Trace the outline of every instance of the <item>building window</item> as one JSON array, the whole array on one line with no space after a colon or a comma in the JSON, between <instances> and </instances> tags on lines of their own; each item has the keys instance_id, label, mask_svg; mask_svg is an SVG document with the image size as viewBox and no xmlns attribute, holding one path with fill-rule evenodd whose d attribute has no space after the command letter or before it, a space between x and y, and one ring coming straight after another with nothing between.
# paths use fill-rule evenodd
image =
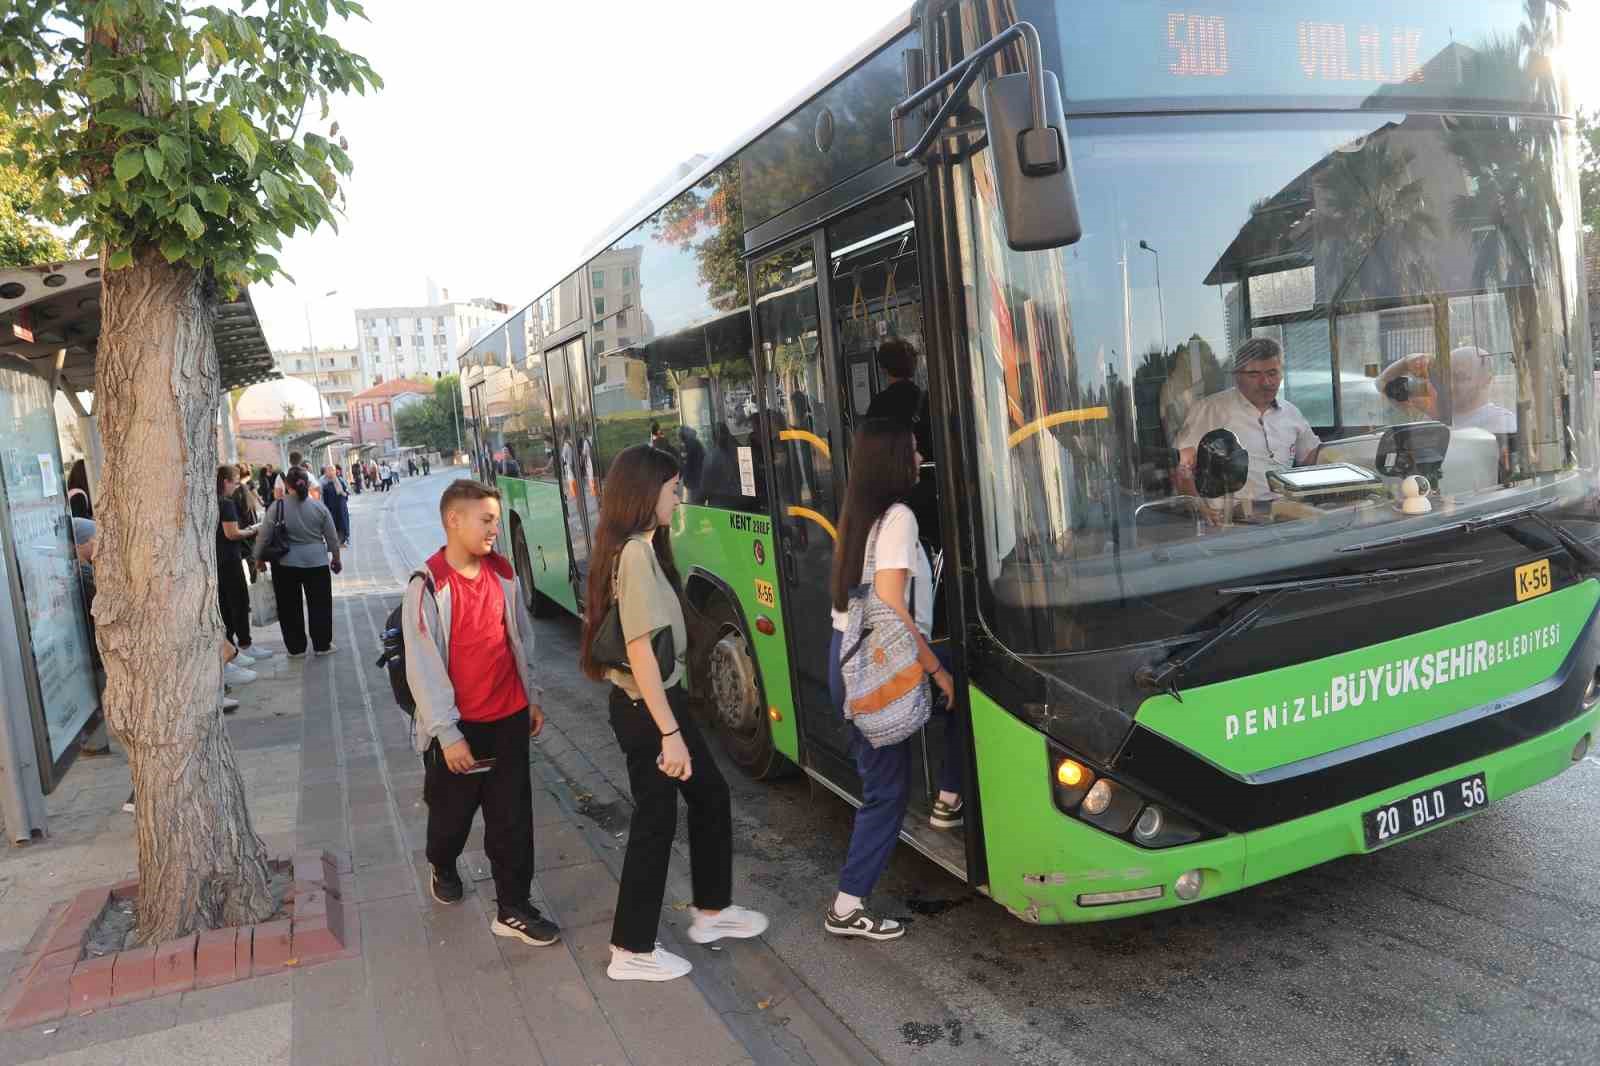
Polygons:
<instances>
[{"instance_id":1,"label":"building window","mask_svg":"<svg viewBox=\"0 0 1600 1066\"><path fill-rule=\"evenodd\" d=\"M593 316L597 320L605 316L605 301L603 297L597 296L593 300Z\"/></svg>"},{"instance_id":2,"label":"building window","mask_svg":"<svg viewBox=\"0 0 1600 1066\"><path fill-rule=\"evenodd\" d=\"M632 286L632 269L626 267L621 270L621 284L624 289L628 288Z\"/></svg>"},{"instance_id":3,"label":"building window","mask_svg":"<svg viewBox=\"0 0 1600 1066\"><path fill-rule=\"evenodd\" d=\"M623 328L627 326L627 309L625 308L616 313L614 326L617 328Z\"/></svg>"},{"instance_id":4,"label":"building window","mask_svg":"<svg viewBox=\"0 0 1600 1066\"><path fill-rule=\"evenodd\" d=\"M366 342L367 350L372 353L377 353L379 349L379 340L375 337L369 337Z\"/></svg>"},{"instance_id":5,"label":"building window","mask_svg":"<svg viewBox=\"0 0 1600 1066\"><path fill-rule=\"evenodd\" d=\"M597 290L604 288L605 280L605 275L603 270L593 270L591 274L592 287Z\"/></svg>"},{"instance_id":6,"label":"building window","mask_svg":"<svg viewBox=\"0 0 1600 1066\"><path fill-rule=\"evenodd\" d=\"M630 347L633 343L633 339L625 336L618 339L618 348L625 348Z\"/></svg>"},{"instance_id":7,"label":"building window","mask_svg":"<svg viewBox=\"0 0 1600 1066\"><path fill-rule=\"evenodd\" d=\"M424 347L423 334L415 334L412 338L413 347L420 350Z\"/></svg>"},{"instance_id":8,"label":"building window","mask_svg":"<svg viewBox=\"0 0 1600 1066\"><path fill-rule=\"evenodd\" d=\"M442 351L447 347L447 335L441 332L434 335L434 346Z\"/></svg>"},{"instance_id":9,"label":"building window","mask_svg":"<svg viewBox=\"0 0 1600 1066\"><path fill-rule=\"evenodd\" d=\"M399 352L402 346L402 340L398 335L390 338L392 351Z\"/></svg>"},{"instance_id":10,"label":"building window","mask_svg":"<svg viewBox=\"0 0 1600 1066\"><path fill-rule=\"evenodd\" d=\"M388 422L391 421L391 409L389 404L380 405L379 416L380 421Z\"/></svg>"}]
</instances>

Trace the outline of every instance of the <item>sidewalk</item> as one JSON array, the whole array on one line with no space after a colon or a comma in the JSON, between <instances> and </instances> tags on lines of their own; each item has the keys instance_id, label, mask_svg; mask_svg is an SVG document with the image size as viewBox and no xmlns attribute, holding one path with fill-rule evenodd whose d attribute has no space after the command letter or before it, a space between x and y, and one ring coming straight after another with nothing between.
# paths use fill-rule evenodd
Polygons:
<instances>
[{"instance_id":1,"label":"sidewalk","mask_svg":"<svg viewBox=\"0 0 1600 1066\"><path fill-rule=\"evenodd\" d=\"M479 819L460 865L469 890L461 906L442 907L428 897L422 773L383 673L373 668L380 629L411 561L382 528L398 493L389 493L357 512L357 542L335 587L336 655L291 662L280 655L262 664L262 679L235 692L244 706L227 721L246 781L254 823L275 855L315 846L338 856L346 902L360 915L362 957L99 1012L0 1036L0 1062L99 1063L489 1063L662 1066L874 1061L761 940L700 948L686 941L687 862L674 863L662 942L695 961L692 978L663 984L612 983L603 972L630 805L598 772L571 757L580 750L571 738L606 726L567 706L547 705L547 735L534 745L536 900L564 929L560 945L534 949L490 934L494 903ZM115 882L136 866L131 828L119 808L127 793L127 765L119 753L77 764L50 802L51 840L0 854L0 975L9 972L48 905L85 886ZM257 639L278 646L275 628Z\"/></svg>"}]
</instances>

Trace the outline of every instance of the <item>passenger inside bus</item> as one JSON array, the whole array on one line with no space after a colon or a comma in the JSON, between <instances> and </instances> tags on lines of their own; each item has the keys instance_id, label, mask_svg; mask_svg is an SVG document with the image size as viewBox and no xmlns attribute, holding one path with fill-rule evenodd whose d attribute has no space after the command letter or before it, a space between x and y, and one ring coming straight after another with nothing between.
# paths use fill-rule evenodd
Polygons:
<instances>
[{"instance_id":1,"label":"passenger inside bus","mask_svg":"<svg viewBox=\"0 0 1600 1066\"><path fill-rule=\"evenodd\" d=\"M1239 496L1240 501L1268 500L1274 495L1267 482L1267 472L1314 462L1321 442L1296 405L1278 396L1283 374L1282 350L1276 341L1266 337L1255 337L1241 345L1234 359L1234 387L1201 399L1192 406L1176 441L1180 459L1174 477L1181 492L1197 497L1193 468L1200 439L1213 429L1228 429L1249 455L1249 475Z\"/></svg>"},{"instance_id":2,"label":"passenger inside bus","mask_svg":"<svg viewBox=\"0 0 1600 1066\"><path fill-rule=\"evenodd\" d=\"M924 464L909 504L917 519L922 540L934 548L930 554L935 555L942 549L937 491L932 461L931 427L927 394L914 380L920 357L915 347L903 338L891 336L879 345L875 360L886 383L873 397L866 413L866 418L888 418L910 428L915 436L919 453L924 457Z\"/></svg>"}]
</instances>

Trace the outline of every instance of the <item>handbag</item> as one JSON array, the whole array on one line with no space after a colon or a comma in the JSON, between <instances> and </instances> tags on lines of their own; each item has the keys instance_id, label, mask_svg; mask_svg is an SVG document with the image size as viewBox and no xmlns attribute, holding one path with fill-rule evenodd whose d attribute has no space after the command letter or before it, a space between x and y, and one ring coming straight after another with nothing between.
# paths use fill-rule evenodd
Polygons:
<instances>
[{"instance_id":1,"label":"handbag","mask_svg":"<svg viewBox=\"0 0 1600 1066\"><path fill-rule=\"evenodd\" d=\"M291 547L289 535L284 517L283 501L276 501L268 510L271 521L266 545L262 551L261 558L270 563L277 563L287 555ZM276 508L276 515L272 517L274 508Z\"/></svg>"},{"instance_id":2,"label":"handbag","mask_svg":"<svg viewBox=\"0 0 1600 1066\"><path fill-rule=\"evenodd\" d=\"M256 627L265 627L277 622L277 608L275 591L271 581L259 580L249 584L249 593L252 625Z\"/></svg>"},{"instance_id":3,"label":"handbag","mask_svg":"<svg viewBox=\"0 0 1600 1066\"><path fill-rule=\"evenodd\" d=\"M847 609L847 625L841 645L840 669L845 691L844 713L874 749L902 742L923 727L931 716L933 699L926 672L920 662L918 635L895 610L877 595L872 580L875 574L875 548L882 521L881 517L869 535L864 570L865 581L851 591ZM911 580L912 613L914 617L915 576Z\"/></svg>"},{"instance_id":4,"label":"handbag","mask_svg":"<svg viewBox=\"0 0 1600 1066\"><path fill-rule=\"evenodd\" d=\"M623 635L617 586L621 555L620 550L613 567L611 603L597 628L590 647L591 658L597 663L627 673L632 672ZM667 626L656 632L652 639L652 647L656 656L661 681L665 684L676 669L678 661L671 627Z\"/></svg>"}]
</instances>

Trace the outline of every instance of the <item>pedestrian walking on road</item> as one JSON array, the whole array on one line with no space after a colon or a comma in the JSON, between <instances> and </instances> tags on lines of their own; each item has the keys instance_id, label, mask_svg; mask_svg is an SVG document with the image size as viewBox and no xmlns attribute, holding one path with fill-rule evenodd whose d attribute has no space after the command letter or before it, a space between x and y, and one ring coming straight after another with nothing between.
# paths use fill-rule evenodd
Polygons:
<instances>
[{"instance_id":1,"label":"pedestrian walking on road","mask_svg":"<svg viewBox=\"0 0 1600 1066\"><path fill-rule=\"evenodd\" d=\"M640 444L620 452L608 472L589 584L580 663L589 678L611 680L609 720L626 761L634 806L612 931L608 976L616 980L667 981L690 973L690 962L659 947L656 938L676 823L678 794L687 802L693 890L693 918L687 934L695 943L759 936L769 924L764 914L732 904L731 799L729 789L688 708L683 684L688 647L680 589L667 531L682 492L678 462L667 453ZM596 637L610 611L617 610L627 662L598 662Z\"/></svg>"},{"instance_id":2,"label":"pedestrian walking on road","mask_svg":"<svg viewBox=\"0 0 1600 1066\"><path fill-rule=\"evenodd\" d=\"M447 541L409 581L403 601L401 622L407 679L414 697L413 744L425 762L424 797L428 810L426 853L432 867L431 894L441 904L459 903L465 890L456 865L480 807L485 823L484 845L495 884L498 911L491 932L538 947L556 942L561 932L531 901L534 854L529 744L543 727L542 694L534 673L534 633L513 566L493 550L500 522L500 493L478 482L460 478L443 492L439 509Z\"/></svg>"},{"instance_id":3,"label":"pedestrian walking on road","mask_svg":"<svg viewBox=\"0 0 1600 1066\"><path fill-rule=\"evenodd\" d=\"M330 465L324 467L321 485L322 498L334 519L341 545L347 547L349 543L349 526L348 487L338 473L337 467Z\"/></svg>"},{"instance_id":4,"label":"pedestrian walking on road","mask_svg":"<svg viewBox=\"0 0 1600 1066\"><path fill-rule=\"evenodd\" d=\"M255 538L257 529L242 518L236 500L236 493L240 486L238 469L228 464L217 468L217 488L219 513L216 542L218 600L226 639L235 645L244 661L240 665L247 668L255 662L250 626L250 595L244 568L245 550Z\"/></svg>"},{"instance_id":5,"label":"pedestrian walking on road","mask_svg":"<svg viewBox=\"0 0 1600 1066\"><path fill-rule=\"evenodd\" d=\"M297 466L286 475L284 496L269 506L253 554L259 562L272 538L267 533L281 517L288 531L289 552L271 566L280 627L290 658L299 659L306 655L308 628L312 648L318 656L334 652L331 577L342 569L338 530L326 505L310 498L310 477Z\"/></svg>"},{"instance_id":6,"label":"pedestrian walking on road","mask_svg":"<svg viewBox=\"0 0 1600 1066\"><path fill-rule=\"evenodd\" d=\"M917 662L945 698L945 707L955 706L951 672L927 639L932 623L931 567L918 535L916 515L906 503L918 481L921 459L912 428L895 418L865 419L852 444L852 471L841 513L831 581L833 620L829 674L831 696L842 715L846 705L840 657L850 598L869 582L876 596L898 614L909 631L917 634ZM863 803L857 811L836 898L825 916L824 928L831 934L881 940L896 939L906 931L899 922L869 914L864 902L887 866L896 845L910 795L913 738L875 748L852 725L850 748L862 786ZM964 738L948 723L934 824L941 829L962 825L961 772Z\"/></svg>"}]
</instances>

